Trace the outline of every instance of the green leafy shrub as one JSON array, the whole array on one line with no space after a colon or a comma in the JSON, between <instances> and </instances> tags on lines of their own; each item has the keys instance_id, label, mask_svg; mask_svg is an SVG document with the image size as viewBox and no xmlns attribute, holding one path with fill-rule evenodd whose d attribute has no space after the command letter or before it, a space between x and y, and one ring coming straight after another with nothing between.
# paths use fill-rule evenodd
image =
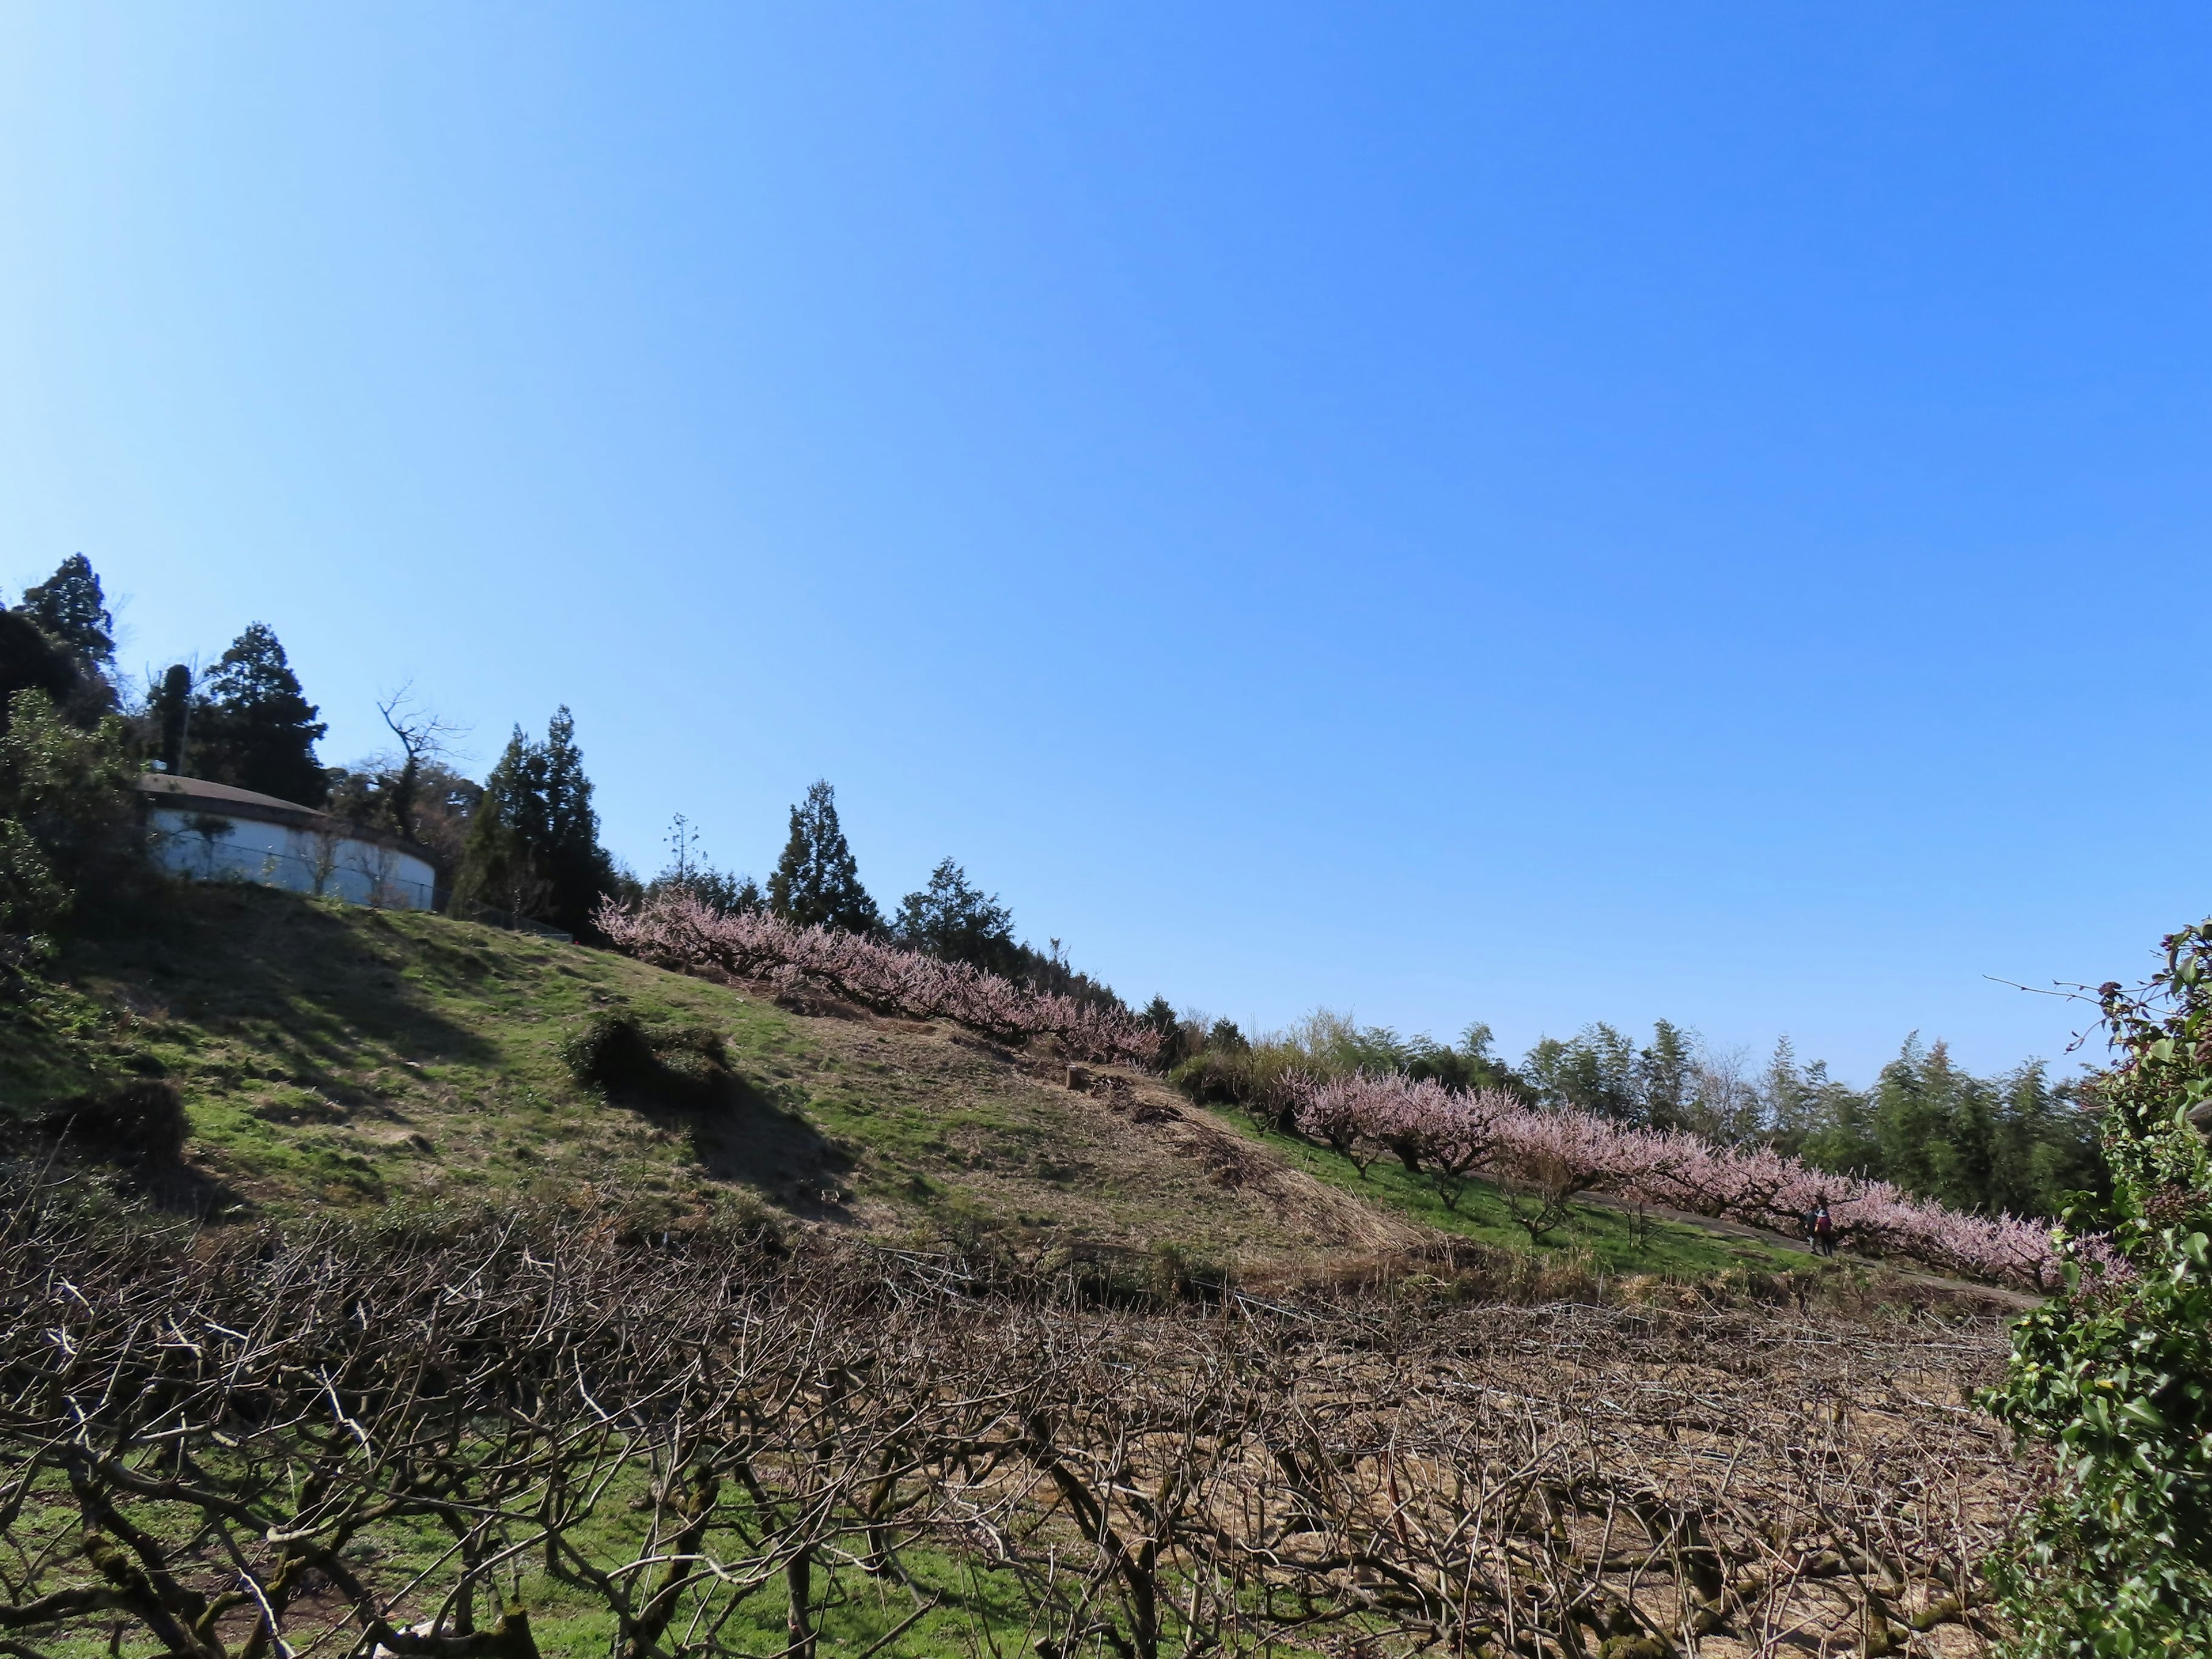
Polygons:
<instances>
[{"instance_id":1,"label":"green leafy shrub","mask_svg":"<svg viewBox=\"0 0 2212 1659\"><path fill-rule=\"evenodd\" d=\"M720 1098L733 1081L721 1035L706 1028L649 1024L629 1013L603 1012L595 1015L562 1040L560 1053L564 1064L576 1081L612 1095L641 1097L670 1105L699 1106Z\"/></svg>"},{"instance_id":2,"label":"green leafy shrub","mask_svg":"<svg viewBox=\"0 0 2212 1659\"><path fill-rule=\"evenodd\" d=\"M61 926L87 890L111 898L128 890L140 871L137 815L131 788L137 769L130 758L121 722L111 715L88 731L67 723L43 690L19 690L9 702L7 730L0 735L0 932L21 935L44 933Z\"/></svg>"},{"instance_id":3,"label":"green leafy shrub","mask_svg":"<svg viewBox=\"0 0 2212 1659\"><path fill-rule=\"evenodd\" d=\"M605 1089L619 1089L650 1078L658 1062L642 1024L629 1014L598 1013L563 1038L559 1050L563 1064L578 1083Z\"/></svg>"},{"instance_id":4,"label":"green leafy shrub","mask_svg":"<svg viewBox=\"0 0 2212 1659\"><path fill-rule=\"evenodd\" d=\"M2212 1118L2212 920L2166 939L2166 967L2139 992L2106 984L2099 997L2120 1061L2092 1085L2104 1112L2105 1152L2113 1176L2110 1243L2065 1238L2067 1293L2018 1322L2008 1377L1983 1402L2025 1440L2041 1442L2051 1455L2051 1485L1992 1574L2019 1631L2022 1659L2212 1654L2212 1168L2200 1127Z\"/></svg>"},{"instance_id":5,"label":"green leafy shrub","mask_svg":"<svg viewBox=\"0 0 2212 1659\"><path fill-rule=\"evenodd\" d=\"M47 938L68 915L72 895L57 877L44 851L25 825L14 818L0 819L0 932L24 939L40 941L33 954L42 952Z\"/></svg>"},{"instance_id":6,"label":"green leafy shrub","mask_svg":"<svg viewBox=\"0 0 2212 1659\"><path fill-rule=\"evenodd\" d=\"M1253 1091L1253 1069L1249 1054L1208 1049L1177 1064L1169 1073L1169 1081L1196 1105L1243 1105L1251 1100Z\"/></svg>"}]
</instances>

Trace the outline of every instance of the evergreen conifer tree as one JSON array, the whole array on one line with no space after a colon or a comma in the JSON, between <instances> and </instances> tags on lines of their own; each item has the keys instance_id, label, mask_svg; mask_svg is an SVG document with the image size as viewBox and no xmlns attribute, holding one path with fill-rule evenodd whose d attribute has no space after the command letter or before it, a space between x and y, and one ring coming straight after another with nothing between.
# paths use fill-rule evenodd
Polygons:
<instances>
[{"instance_id":1,"label":"evergreen conifer tree","mask_svg":"<svg viewBox=\"0 0 2212 1659\"><path fill-rule=\"evenodd\" d=\"M515 916L536 916L543 910L546 883L532 856L523 827L529 813L532 764L530 744L518 725L500 757L486 777L482 795L470 820L464 844L462 866L455 882L455 900L465 905L482 906Z\"/></svg>"},{"instance_id":2,"label":"evergreen conifer tree","mask_svg":"<svg viewBox=\"0 0 2212 1659\"><path fill-rule=\"evenodd\" d=\"M880 931L883 924L878 907L860 883L854 858L840 826L831 785L819 780L810 787L805 802L791 808L789 839L769 884L769 908L775 915L798 926L826 925L866 934Z\"/></svg>"},{"instance_id":3,"label":"evergreen conifer tree","mask_svg":"<svg viewBox=\"0 0 2212 1659\"><path fill-rule=\"evenodd\" d=\"M20 607L51 638L72 653L90 672L112 663L114 656L113 617L105 605L101 584L84 555L78 553L64 561L51 578L24 591Z\"/></svg>"},{"instance_id":4,"label":"evergreen conifer tree","mask_svg":"<svg viewBox=\"0 0 2212 1659\"><path fill-rule=\"evenodd\" d=\"M905 896L893 927L897 941L947 961L960 962L992 972L1012 975L1018 968L1018 950L1013 936L1012 913L993 896L987 896L968 880L963 868L948 856L934 869L927 888Z\"/></svg>"},{"instance_id":5,"label":"evergreen conifer tree","mask_svg":"<svg viewBox=\"0 0 2212 1659\"><path fill-rule=\"evenodd\" d=\"M550 886L549 909L555 924L577 934L589 932L592 915L613 884L613 860L599 842L599 819L592 802L592 787L584 771L571 711L563 704L552 718L542 754L543 864Z\"/></svg>"},{"instance_id":6,"label":"evergreen conifer tree","mask_svg":"<svg viewBox=\"0 0 2212 1659\"><path fill-rule=\"evenodd\" d=\"M1164 994L1156 994L1139 1017L1141 1022L1159 1035L1161 1044L1155 1063L1159 1070L1165 1071L1188 1056L1189 1048L1181 1018L1173 1006Z\"/></svg>"},{"instance_id":7,"label":"evergreen conifer tree","mask_svg":"<svg viewBox=\"0 0 2212 1659\"><path fill-rule=\"evenodd\" d=\"M206 680L204 699L193 714L194 735L187 766L200 776L311 806L320 806L327 793L327 778L314 753L314 745L328 728L315 720L319 709L307 701L275 632L265 623L252 623L225 652Z\"/></svg>"},{"instance_id":8,"label":"evergreen conifer tree","mask_svg":"<svg viewBox=\"0 0 2212 1659\"><path fill-rule=\"evenodd\" d=\"M190 730L194 675L187 665L179 662L168 667L149 699L149 711L155 722L159 758L167 771L176 773L184 771Z\"/></svg>"},{"instance_id":9,"label":"evergreen conifer tree","mask_svg":"<svg viewBox=\"0 0 2212 1659\"><path fill-rule=\"evenodd\" d=\"M574 934L589 933L592 915L614 882L613 861L598 842L598 821L569 711L564 705L553 716L544 744L531 743L518 726L487 779L467 830L456 897L514 915L547 921Z\"/></svg>"},{"instance_id":10,"label":"evergreen conifer tree","mask_svg":"<svg viewBox=\"0 0 2212 1659\"><path fill-rule=\"evenodd\" d=\"M88 730L115 708L115 691L105 672L113 659L112 617L106 607L99 579L82 553L65 560L51 578L26 590L18 605L0 614L0 704L19 690L36 689L46 692L64 719ZM8 726L4 709L0 708L0 731Z\"/></svg>"}]
</instances>

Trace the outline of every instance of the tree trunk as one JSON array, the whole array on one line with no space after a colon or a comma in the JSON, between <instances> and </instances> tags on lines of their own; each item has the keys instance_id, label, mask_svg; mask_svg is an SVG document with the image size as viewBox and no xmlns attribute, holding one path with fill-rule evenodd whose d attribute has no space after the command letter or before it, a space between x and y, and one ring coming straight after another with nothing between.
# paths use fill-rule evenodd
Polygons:
<instances>
[{"instance_id":1,"label":"tree trunk","mask_svg":"<svg viewBox=\"0 0 2212 1659\"><path fill-rule=\"evenodd\" d=\"M795 1553L787 1563L785 1572L788 1595L787 1641L784 1659L814 1659L815 1638L809 1618L813 1548L810 1546Z\"/></svg>"}]
</instances>

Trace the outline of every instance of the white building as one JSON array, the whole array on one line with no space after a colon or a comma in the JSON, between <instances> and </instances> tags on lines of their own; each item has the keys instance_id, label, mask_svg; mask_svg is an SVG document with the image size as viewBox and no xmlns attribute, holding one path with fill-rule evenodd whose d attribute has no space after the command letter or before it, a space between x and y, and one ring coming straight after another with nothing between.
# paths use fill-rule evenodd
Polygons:
<instances>
[{"instance_id":1,"label":"white building","mask_svg":"<svg viewBox=\"0 0 2212 1659\"><path fill-rule=\"evenodd\" d=\"M398 838L345 822L310 808L250 791L180 775L149 773L137 781L146 806L150 854L163 869L190 878L242 880L384 908L428 909L434 907L437 873L424 849Z\"/></svg>"}]
</instances>

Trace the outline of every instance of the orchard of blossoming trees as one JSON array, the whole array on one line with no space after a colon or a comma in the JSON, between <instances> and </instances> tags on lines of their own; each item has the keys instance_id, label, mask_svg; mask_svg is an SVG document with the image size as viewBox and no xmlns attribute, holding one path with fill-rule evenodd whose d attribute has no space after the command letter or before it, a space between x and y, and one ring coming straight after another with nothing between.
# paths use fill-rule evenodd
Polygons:
<instances>
[{"instance_id":1,"label":"orchard of blossoming trees","mask_svg":"<svg viewBox=\"0 0 2212 1659\"><path fill-rule=\"evenodd\" d=\"M1837 1176L1765 1147L1720 1147L1689 1133L1628 1127L1590 1115L1532 1107L1500 1091L1454 1091L1434 1081L1363 1074L1292 1080L1293 1121L1301 1133L1365 1164L1386 1154L1430 1176L1449 1205L1477 1172L1535 1200L1539 1221L1548 1201L1553 1218L1573 1194L1591 1190L1714 1218L1796 1232L1803 1217L1825 1203L1842 1241L1946 1270L2048 1289L2058 1269L2047 1226L2014 1218L1965 1215L1910 1196L1886 1182Z\"/></svg>"},{"instance_id":2,"label":"orchard of blossoming trees","mask_svg":"<svg viewBox=\"0 0 2212 1659\"><path fill-rule=\"evenodd\" d=\"M1365 1165L1386 1154L1427 1176L1450 1206L1478 1176L1531 1200L1523 1221L1534 1237L1559 1224L1571 1197L1589 1190L1709 1217L1796 1231L1802 1217L1825 1202L1843 1242L1943 1269L2044 1287L2056 1269L2047 1229L2024 1219L1965 1215L1905 1194L1888 1183L1830 1175L1765 1146L1720 1147L1691 1133L1628 1127L1586 1113L1540 1109L1497 1090L1457 1091L1435 1080L1363 1073L1289 1079L1295 1128ZM1000 976L835 928L796 927L763 912L724 914L679 890L630 908L606 904L596 921L616 946L661 967L767 982L784 993L827 992L888 1015L950 1020L1012 1044L1048 1036L1071 1058L1143 1065L1155 1059L1159 1035L1122 1012L1026 989Z\"/></svg>"},{"instance_id":3,"label":"orchard of blossoming trees","mask_svg":"<svg viewBox=\"0 0 2212 1659\"><path fill-rule=\"evenodd\" d=\"M825 991L883 1013L921 1019L945 1018L1010 1043L1049 1036L1071 1059L1148 1064L1158 1051L1159 1034L1119 1009L1025 988L996 974L882 942L879 939L825 926L799 927L764 912L721 913L680 889L658 896L631 909L607 902L594 920L600 931L617 947L662 967L771 982L782 992Z\"/></svg>"}]
</instances>

